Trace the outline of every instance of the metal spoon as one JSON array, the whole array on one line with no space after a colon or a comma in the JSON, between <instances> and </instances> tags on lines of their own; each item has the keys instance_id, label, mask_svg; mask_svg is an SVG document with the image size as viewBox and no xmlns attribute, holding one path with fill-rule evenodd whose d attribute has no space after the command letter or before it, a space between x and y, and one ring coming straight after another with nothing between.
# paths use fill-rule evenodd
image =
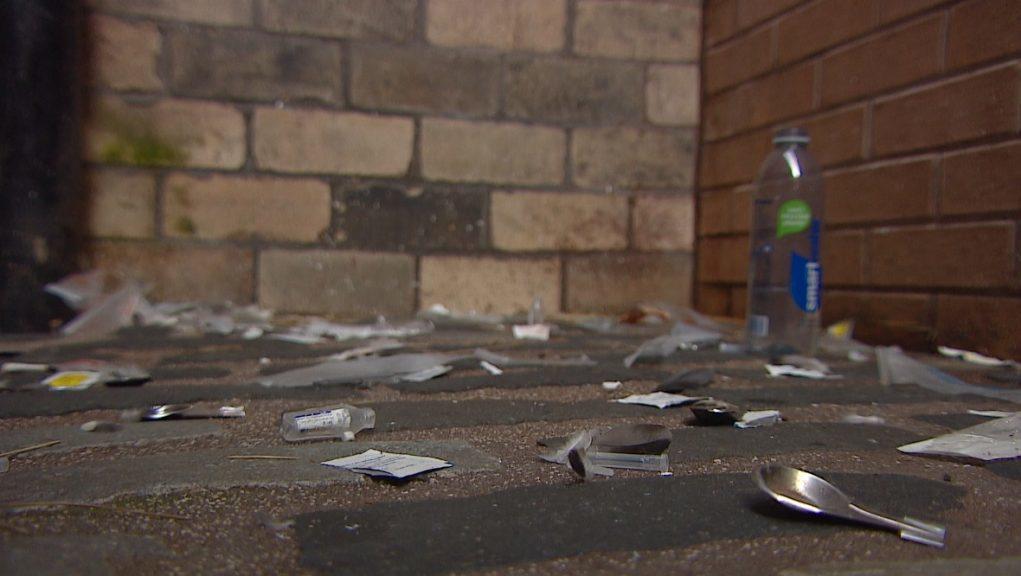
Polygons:
<instances>
[{"instance_id":1,"label":"metal spoon","mask_svg":"<svg viewBox=\"0 0 1021 576\"><path fill-rule=\"evenodd\" d=\"M824 479L802 470L780 465L767 465L754 472L754 479L760 488L780 503L795 510L816 514L823 514L873 525L898 532L902 539L937 547L943 547L946 532L945 527L909 518L896 519L869 511L854 504L848 496Z\"/></svg>"}]
</instances>

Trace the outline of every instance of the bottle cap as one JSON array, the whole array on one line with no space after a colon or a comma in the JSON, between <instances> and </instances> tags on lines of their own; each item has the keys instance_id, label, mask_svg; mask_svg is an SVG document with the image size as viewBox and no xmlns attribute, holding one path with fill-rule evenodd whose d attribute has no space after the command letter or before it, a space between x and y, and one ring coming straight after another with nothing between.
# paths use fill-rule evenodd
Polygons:
<instances>
[{"instance_id":1,"label":"bottle cap","mask_svg":"<svg viewBox=\"0 0 1021 576\"><path fill-rule=\"evenodd\" d=\"M773 139L774 145L783 144L801 144L806 145L810 143L810 138L807 133L801 128L794 127L790 128L784 128L775 132Z\"/></svg>"}]
</instances>

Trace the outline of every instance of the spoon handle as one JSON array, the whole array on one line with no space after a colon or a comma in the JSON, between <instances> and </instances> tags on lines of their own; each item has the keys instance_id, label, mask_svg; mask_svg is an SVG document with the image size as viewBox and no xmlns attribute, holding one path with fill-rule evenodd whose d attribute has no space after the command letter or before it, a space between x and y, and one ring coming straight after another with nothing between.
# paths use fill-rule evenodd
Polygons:
<instances>
[{"instance_id":1,"label":"spoon handle","mask_svg":"<svg viewBox=\"0 0 1021 576\"><path fill-rule=\"evenodd\" d=\"M867 510L857 505L852 504L849 509L858 520L878 526L890 529L898 532L902 539L914 542L937 547L943 547L946 530L943 526L924 522L908 517L899 520Z\"/></svg>"}]
</instances>

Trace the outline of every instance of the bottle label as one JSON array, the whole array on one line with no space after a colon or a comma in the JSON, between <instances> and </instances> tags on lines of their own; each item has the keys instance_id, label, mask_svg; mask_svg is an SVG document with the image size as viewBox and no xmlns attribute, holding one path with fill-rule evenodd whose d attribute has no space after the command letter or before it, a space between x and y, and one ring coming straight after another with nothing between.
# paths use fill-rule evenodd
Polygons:
<instances>
[{"instance_id":1,"label":"bottle label","mask_svg":"<svg viewBox=\"0 0 1021 576\"><path fill-rule=\"evenodd\" d=\"M780 205L777 214L777 224L776 229L777 238L781 238L788 235L800 233L808 228L812 220L812 215L810 206L802 200L788 200Z\"/></svg>"},{"instance_id":2,"label":"bottle label","mask_svg":"<svg viewBox=\"0 0 1021 576\"><path fill-rule=\"evenodd\" d=\"M296 427L299 431L303 431L333 427L346 427L350 426L351 418L349 411L345 409L336 409L333 410L314 412L295 417L294 422Z\"/></svg>"},{"instance_id":3,"label":"bottle label","mask_svg":"<svg viewBox=\"0 0 1021 576\"><path fill-rule=\"evenodd\" d=\"M818 311L821 298L822 284L822 268L819 262L820 253L819 246L819 240L821 224L818 220L812 220L811 224L810 241L811 254L808 258L792 250L789 283L792 299L801 310L812 313Z\"/></svg>"}]
</instances>

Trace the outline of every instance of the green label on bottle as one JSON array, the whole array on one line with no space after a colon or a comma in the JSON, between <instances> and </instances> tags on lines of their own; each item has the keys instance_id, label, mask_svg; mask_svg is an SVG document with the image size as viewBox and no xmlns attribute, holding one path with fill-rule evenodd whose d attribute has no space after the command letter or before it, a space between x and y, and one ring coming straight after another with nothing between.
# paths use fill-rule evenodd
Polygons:
<instances>
[{"instance_id":1,"label":"green label on bottle","mask_svg":"<svg viewBox=\"0 0 1021 576\"><path fill-rule=\"evenodd\" d=\"M780 205L777 217L777 238L781 238L787 235L799 233L807 229L810 224L812 215L810 206L805 202L801 200L789 200Z\"/></svg>"}]
</instances>

